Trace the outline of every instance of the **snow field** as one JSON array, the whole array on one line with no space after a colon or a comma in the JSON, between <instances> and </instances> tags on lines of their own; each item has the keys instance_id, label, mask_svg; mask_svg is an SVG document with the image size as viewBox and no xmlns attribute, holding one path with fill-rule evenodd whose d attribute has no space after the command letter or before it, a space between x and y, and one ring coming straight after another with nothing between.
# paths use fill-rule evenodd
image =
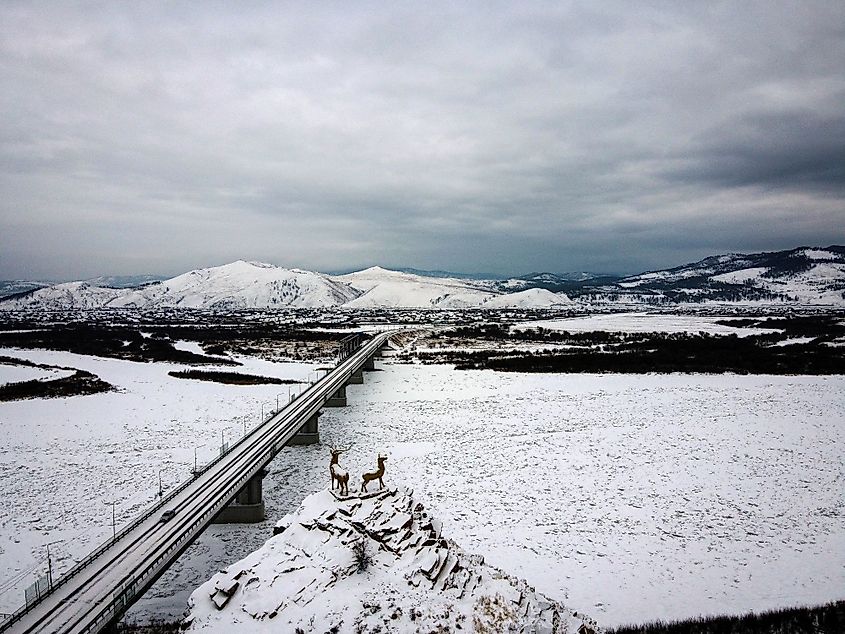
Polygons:
<instances>
[{"instance_id":1,"label":"snow field","mask_svg":"<svg viewBox=\"0 0 845 634\"><path fill-rule=\"evenodd\" d=\"M445 367L388 365L385 372L371 374L349 408L329 412L321 421L324 442L355 443L342 462L351 473L350 488L359 486L358 474L374 465L376 451L388 451L386 482L411 487L444 522L444 531L470 552L482 553L491 564L525 578L542 592L596 618L601 625L772 608L840 599L845 582L845 505L842 495L845 412L845 377L533 375L457 372Z\"/></svg>"},{"instance_id":2,"label":"snow field","mask_svg":"<svg viewBox=\"0 0 845 634\"><path fill-rule=\"evenodd\" d=\"M20 365L13 365L0 363L0 385L11 383L22 382L34 380L40 380L44 381L53 380L70 376L74 372L67 370L42 368Z\"/></svg>"},{"instance_id":3,"label":"snow field","mask_svg":"<svg viewBox=\"0 0 845 634\"><path fill-rule=\"evenodd\" d=\"M264 488L268 519L257 525L212 525L132 610L129 618L180 617L189 594L219 569L256 549L270 536L273 524L307 495L328 486L329 445L351 446L340 462L350 473L350 490L359 489L361 472L375 470L377 452L388 452L385 481L392 486L408 486L444 524L444 531L468 552L482 554L493 565L524 578L538 590L596 618L601 625L815 603L840 598L845 582L845 505L841 494L845 470L845 376L803 377L672 375L552 375L454 371L450 367L405 365L381 361L363 385L348 387L349 408L325 410L320 422L321 445L285 449L272 463ZM202 463L217 452L221 428L229 441L242 434L244 421L258 423L262 401L268 409L287 386L231 386L170 378L166 372L183 366L129 362L42 351L0 350L1 354L90 370L120 388L120 392L62 399L0 403L0 429L7 440L0 450L0 467L6 499L0 510L0 569L9 577L43 561L44 543L53 542L54 564L64 570L111 534L111 509L104 501L117 500L118 527L154 499L159 468L166 487L187 477L196 445ZM303 379L317 366L251 361L239 371ZM22 600L20 591L0 595L0 611L12 611Z\"/></svg>"},{"instance_id":4,"label":"snow field","mask_svg":"<svg viewBox=\"0 0 845 634\"><path fill-rule=\"evenodd\" d=\"M638 312L600 314L578 317L526 322L515 325L514 329L521 330L539 328L576 333L598 331L612 332L645 333L657 332L662 333L693 333L704 332L709 334L746 336L750 335L767 334L779 331L768 329L734 327L717 323L717 321L730 321L730 318L689 315L657 314Z\"/></svg>"}]
</instances>

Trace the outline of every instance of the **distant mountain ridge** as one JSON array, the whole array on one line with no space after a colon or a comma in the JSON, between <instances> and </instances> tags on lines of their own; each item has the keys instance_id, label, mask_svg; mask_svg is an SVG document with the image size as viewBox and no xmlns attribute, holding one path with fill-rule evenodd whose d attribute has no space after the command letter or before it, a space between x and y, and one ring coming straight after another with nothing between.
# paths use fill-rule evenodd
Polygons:
<instances>
[{"instance_id":1,"label":"distant mountain ridge","mask_svg":"<svg viewBox=\"0 0 845 634\"><path fill-rule=\"evenodd\" d=\"M803 247L783 251L748 254L723 254L669 269L648 272L622 278L590 273L534 273L506 280L488 280L449 276L443 271L413 273L376 267L342 275L330 275L297 269L285 269L268 263L239 261L221 266L191 271L169 279L148 281L139 276L140 286L117 288L118 277L50 285L21 282L0 283L0 287L16 291L0 301L0 310L52 310L122 308L152 309L169 308L211 309L215 310L342 307L353 309L404 308L449 309L484 308L544 309L571 306L574 299L582 304L635 303L651 305L718 303L759 303L845 306L845 247L836 245L823 248Z\"/></svg>"},{"instance_id":2,"label":"distant mountain ridge","mask_svg":"<svg viewBox=\"0 0 845 634\"><path fill-rule=\"evenodd\" d=\"M595 290L609 298L639 299L651 303L749 302L802 303L825 305L845 305L845 246L832 245L824 248L804 247L781 251L750 254L727 254L708 257L696 262L669 269L653 271L623 278L613 285Z\"/></svg>"},{"instance_id":3,"label":"distant mountain ridge","mask_svg":"<svg viewBox=\"0 0 845 634\"><path fill-rule=\"evenodd\" d=\"M33 291L39 288L50 286L49 282L26 281L20 280L5 280L0 282L0 300L10 297L24 295Z\"/></svg>"},{"instance_id":4,"label":"distant mountain ridge","mask_svg":"<svg viewBox=\"0 0 845 634\"><path fill-rule=\"evenodd\" d=\"M570 299L564 295L508 294L496 289L490 282L444 278L432 278L375 267L347 275L333 276L296 269L286 269L265 263L238 261L226 265L190 271L176 277L125 289L94 285L87 281L63 283L31 290L0 301L0 310L83 310L108 308L123 309L150 309L179 308L216 310L343 307L352 308L423 308L458 309L479 307L492 300L488 307L509 308L543 308L569 305Z\"/></svg>"}]
</instances>

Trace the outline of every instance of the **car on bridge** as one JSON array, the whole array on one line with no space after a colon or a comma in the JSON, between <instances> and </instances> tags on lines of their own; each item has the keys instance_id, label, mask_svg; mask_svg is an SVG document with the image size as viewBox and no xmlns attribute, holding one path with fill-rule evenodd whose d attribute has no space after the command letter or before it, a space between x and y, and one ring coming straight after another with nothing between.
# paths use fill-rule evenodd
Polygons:
<instances>
[{"instance_id":1,"label":"car on bridge","mask_svg":"<svg viewBox=\"0 0 845 634\"><path fill-rule=\"evenodd\" d=\"M172 519L176 514L176 510L167 510L163 512L160 519L160 523L165 523Z\"/></svg>"}]
</instances>

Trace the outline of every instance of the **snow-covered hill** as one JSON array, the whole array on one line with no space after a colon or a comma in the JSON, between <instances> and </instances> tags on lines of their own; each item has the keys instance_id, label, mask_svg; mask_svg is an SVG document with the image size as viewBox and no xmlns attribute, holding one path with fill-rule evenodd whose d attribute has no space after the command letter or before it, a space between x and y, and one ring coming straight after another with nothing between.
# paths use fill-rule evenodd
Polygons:
<instances>
[{"instance_id":1,"label":"snow-covered hill","mask_svg":"<svg viewBox=\"0 0 845 634\"><path fill-rule=\"evenodd\" d=\"M354 273L332 277L309 271L282 268L266 263L238 261L227 265L191 271L176 277L127 289L95 286L88 282L74 282L47 287L0 302L0 309L14 310L27 309L56 310L75 309L122 308L157 309L164 308L217 309L320 308L342 306L352 308L424 308L457 309L480 307L489 308L545 308L569 303L567 296L537 289L510 294L494 289L494 283L467 279L433 278L375 267Z\"/></svg>"},{"instance_id":2,"label":"snow-covered hill","mask_svg":"<svg viewBox=\"0 0 845 634\"><path fill-rule=\"evenodd\" d=\"M714 256L683 266L621 278L583 274L558 275L541 273L505 280L491 280L430 276L375 267L343 275L332 276L296 269L286 269L265 263L238 261L222 266L192 271L173 278L128 289L106 287L84 282L65 283L29 291L0 300L0 310L56 310L110 308L165 308L234 309L312 308L343 307L357 309L402 308L446 309L486 308L544 309L570 305L572 296L582 303L608 303L681 304L705 302L794 304L845 306L845 246L822 248L803 247L787 251Z\"/></svg>"},{"instance_id":3,"label":"snow-covered hill","mask_svg":"<svg viewBox=\"0 0 845 634\"><path fill-rule=\"evenodd\" d=\"M553 632L575 634L582 625L600 632L592 620L537 592L525 582L484 563L483 557L466 554L457 544L441 536L441 526L407 490L385 490L373 497L337 499L327 489L307 497L295 513L284 518L277 527L284 532L269 539L263 547L216 575L192 594L186 623L188 632L335 632L352 634L358 632Z\"/></svg>"},{"instance_id":4,"label":"snow-covered hill","mask_svg":"<svg viewBox=\"0 0 845 634\"><path fill-rule=\"evenodd\" d=\"M562 293L554 293L548 290L541 288L532 288L522 291L494 296L487 299L481 304L481 308L526 308L524 309L562 307L573 304L572 300Z\"/></svg>"},{"instance_id":5,"label":"snow-covered hill","mask_svg":"<svg viewBox=\"0 0 845 634\"><path fill-rule=\"evenodd\" d=\"M709 257L697 262L669 269L649 272L625 278L614 285L602 287L599 291L606 296L676 303L711 301L724 302L763 302L845 306L845 246L831 246L826 248L814 248L802 247L785 251L750 254L728 254Z\"/></svg>"},{"instance_id":6,"label":"snow-covered hill","mask_svg":"<svg viewBox=\"0 0 845 634\"><path fill-rule=\"evenodd\" d=\"M222 266L195 270L173 278L130 289L118 289L93 286L85 281L55 285L0 303L0 307L7 309L38 309L49 310L111 308L172 308L229 309L290 307L328 307L340 305L358 296L359 292L322 274L294 269L290 270L263 263L238 261Z\"/></svg>"},{"instance_id":7,"label":"snow-covered hill","mask_svg":"<svg viewBox=\"0 0 845 634\"><path fill-rule=\"evenodd\" d=\"M41 288L51 285L49 283L32 281L14 280L0 280L0 299L29 292Z\"/></svg>"},{"instance_id":8,"label":"snow-covered hill","mask_svg":"<svg viewBox=\"0 0 845 634\"><path fill-rule=\"evenodd\" d=\"M346 284L362 291L361 295L346 304L351 308L405 307L414 308L441 308L456 309L474 307L497 294L473 280L450 278L436 278L389 270L376 266L358 272L335 277L335 280Z\"/></svg>"},{"instance_id":9,"label":"snow-covered hill","mask_svg":"<svg viewBox=\"0 0 845 634\"><path fill-rule=\"evenodd\" d=\"M107 305L121 295L123 291L116 289L93 286L85 282L68 282L37 289L25 294L11 297L0 301L0 309L15 310L27 309L40 310L84 310L101 308Z\"/></svg>"},{"instance_id":10,"label":"snow-covered hill","mask_svg":"<svg viewBox=\"0 0 845 634\"><path fill-rule=\"evenodd\" d=\"M239 309L250 308L302 307L327 307L340 305L357 296L358 292L321 274L297 269L285 269L269 264L254 262L237 261L227 265L192 271L179 276L127 292L110 303L109 307L162 307Z\"/></svg>"}]
</instances>

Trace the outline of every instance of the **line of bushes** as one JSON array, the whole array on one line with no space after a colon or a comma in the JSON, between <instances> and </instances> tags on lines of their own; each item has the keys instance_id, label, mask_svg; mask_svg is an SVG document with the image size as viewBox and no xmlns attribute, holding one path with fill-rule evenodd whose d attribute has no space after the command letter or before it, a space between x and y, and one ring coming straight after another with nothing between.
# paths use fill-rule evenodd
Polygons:
<instances>
[{"instance_id":1,"label":"line of bushes","mask_svg":"<svg viewBox=\"0 0 845 634\"><path fill-rule=\"evenodd\" d=\"M683 333L670 335L652 334L608 344L602 336L594 346L561 349L549 348L534 352L498 350L448 350L417 353L417 358L428 363L452 363L459 369L490 369L502 371L574 373L667 373L672 372L766 374L803 374L814 375L845 374L845 349L824 344L818 341L782 346L773 345L769 335L741 337Z\"/></svg>"},{"instance_id":2,"label":"line of bushes","mask_svg":"<svg viewBox=\"0 0 845 634\"><path fill-rule=\"evenodd\" d=\"M607 634L837 634L845 632L845 600L814 607L793 608L735 616L703 617L673 622L660 621L639 625L628 625L610 630Z\"/></svg>"},{"instance_id":3,"label":"line of bushes","mask_svg":"<svg viewBox=\"0 0 845 634\"><path fill-rule=\"evenodd\" d=\"M178 378L199 380L238 385L281 384L295 384L300 383L295 380L232 372L192 370L170 371L168 375Z\"/></svg>"}]
</instances>

